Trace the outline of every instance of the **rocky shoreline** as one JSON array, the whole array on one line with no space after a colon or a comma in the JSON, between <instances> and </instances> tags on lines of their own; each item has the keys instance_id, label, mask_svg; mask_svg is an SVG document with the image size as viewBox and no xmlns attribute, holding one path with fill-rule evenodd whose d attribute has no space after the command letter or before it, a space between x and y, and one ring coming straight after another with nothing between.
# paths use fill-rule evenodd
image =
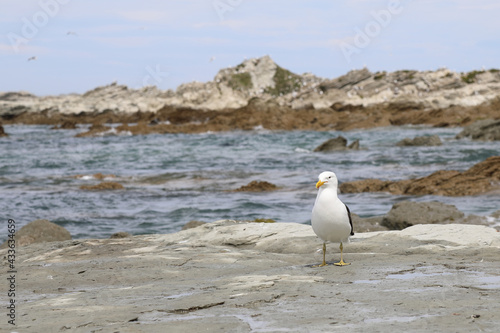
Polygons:
<instances>
[{"instance_id":1,"label":"rocky shoreline","mask_svg":"<svg viewBox=\"0 0 500 333\"><path fill-rule=\"evenodd\" d=\"M357 233L344 248L344 258L352 264L344 267L329 266L319 268L321 243L309 226L295 223L239 223L232 221L218 221L173 234L138 236L105 240L74 240L29 245L19 250L17 256L16 325L10 329L25 332L93 331L114 332L149 332L224 331L241 332L274 331L305 332L410 330L414 332L435 331L475 331L494 332L498 328L500 287L498 276L500 233L493 229L474 225L418 225L399 231ZM327 263L338 259L338 248L330 244L327 248ZM0 250L5 263L7 250ZM3 264L2 277L6 275L7 266Z\"/></svg>"},{"instance_id":2,"label":"rocky shoreline","mask_svg":"<svg viewBox=\"0 0 500 333\"><path fill-rule=\"evenodd\" d=\"M156 133L194 133L212 131L250 130L261 127L271 130L349 130L396 125L465 126L484 119L499 119L500 97L500 73L497 69L459 73L444 69L422 72L408 70L372 73L368 69L354 70L338 78L324 79L307 73L299 75L278 66L269 56L260 58L247 60L237 66L220 70L213 80L205 83L194 82L181 85L176 90L161 91L154 87L134 89L115 83L94 89L83 94L38 97L25 92L10 92L0 93L0 116L2 124L48 124L60 129L75 128L79 124L93 124L93 128L80 136L88 136L121 133L141 134ZM105 124L123 124L113 129Z\"/></svg>"},{"instance_id":3,"label":"rocky shoreline","mask_svg":"<svg viewBox=\"0 0 500 333\"><path fill-rule=\"evenodd\" d=\"M379 192L388 192L392 194L419 195L465 196L483 194L498 194L500 191L500 156L493 156L463 172L452 170L443 170L435 172L428 176L416 179L412 179L396 181L373 179L366 179L350 182L346 182L340 185L340 191L344 193Z\"/></svg>"}]
</instances>

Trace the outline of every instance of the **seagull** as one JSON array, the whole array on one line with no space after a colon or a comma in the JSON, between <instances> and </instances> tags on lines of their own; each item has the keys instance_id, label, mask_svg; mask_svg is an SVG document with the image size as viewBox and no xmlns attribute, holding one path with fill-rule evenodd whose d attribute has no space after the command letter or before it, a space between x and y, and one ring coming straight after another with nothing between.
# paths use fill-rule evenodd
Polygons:
<instances>
[{"instance_id":1,"label":"seagull","mask_svg":"<svg viewBox=\"0 0 500 333\"><path fill-rule=\"evenodd\" d=\"M68 31L67 34L67 35L71 35L78 36L76 32L72 31Z\"/></svg>"},{"instance_id":2,"label":"seagull","mask_svg":"<svg viewBox=\"0 0 500 333\"><path fill-rule=\"evenodd\" d=\"M33 57L28 58L27 62L28 60L28 62L33 60L33 61L37 59L37 57L35 56L31 56Z\"/></svg>"},{"instance_id":3,"label":"seagull","mask_svg":"<svg viewBox=\"0 0 500 333\"><path fill-rule=\"evenodd\" d=\"M326 266L325 256L326 254L326 242L331 242L340 243L341 258L339 262L333 264L338 266L351 265L343 261L343 242L347 241L350 235L354 235L351 215L348 207L339 199L337 194L338 186L338 180L334 172L326 171L319 175L319 180L316 185L316 188L319 189L314 206L312 211L311 222L313 230L319 238L323 240L323 262L316 267Z\"/></svg>"},{"instance_id":4,"label":"seagull","mask_svg":"<svg viewBox=\"0 0 500 333\"><path fill-rule=\"evenodd\" d=\"M209 60L209 62L213 62L215 60L215 56L212 56Z\"/></svg>"}]
</instances>

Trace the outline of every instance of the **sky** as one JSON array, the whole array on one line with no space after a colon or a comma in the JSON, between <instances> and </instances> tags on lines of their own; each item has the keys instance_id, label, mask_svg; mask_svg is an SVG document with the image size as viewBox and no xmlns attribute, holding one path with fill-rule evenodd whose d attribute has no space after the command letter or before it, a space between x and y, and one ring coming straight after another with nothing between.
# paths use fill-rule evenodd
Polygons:
<instances>
[{"instance_id":1,"label":"sky","mask_svg":"<svg viewBox=\"0 0 500 333\"><path fill-rule=\"evenodd\" d=\"M434 70L444 67L460 72L500 67L500 1L496 0L334 0L111 0L0 0L0 92L25 91L41 96L71 93L83 93L96 87L116 82L134 89L154 85L161 89L176 89L181 83L211 81L220 69L236 65L247 59L269 55L277 64L298 74L309 72L324 78L335 78L351 70L366 67L373 72L413 69L418 70Z\"/></svg>"}]
</instances>

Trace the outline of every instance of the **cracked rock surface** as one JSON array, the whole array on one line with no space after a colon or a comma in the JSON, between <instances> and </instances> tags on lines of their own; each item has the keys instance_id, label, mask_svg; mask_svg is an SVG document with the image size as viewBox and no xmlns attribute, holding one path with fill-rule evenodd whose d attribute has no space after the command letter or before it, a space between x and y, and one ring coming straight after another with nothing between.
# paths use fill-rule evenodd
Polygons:
<instances>
[{"instance_id":1,"label":"cracked rock surface","mask_svg":"<svg viewBox=\"0 0 500 333\"><path fill-rule=\"evenodd\" d=\"M439 331L497 331L500 320L500 280L498 269L500 262L500 232L484 226L451 224L443 225L416 225L400 231L387 231L356 234L344 248L344 259L352 265L341 267L330 265L319 268L313 265L320 263L322 243L314 234L310 226L294 223L244 223L222 220L172 234L135 236L127 238L98 240L75 240L30 245L19 249L16 259L17 273L17 331L25 332L329 332L340 330L347 332L369 331L373 332L402 331L420 332ZM339 260L338 244L327 244L327 263ZM0 250L3 259L2 280L7 273L6 250Z\"/></svg>"}]
</instances>

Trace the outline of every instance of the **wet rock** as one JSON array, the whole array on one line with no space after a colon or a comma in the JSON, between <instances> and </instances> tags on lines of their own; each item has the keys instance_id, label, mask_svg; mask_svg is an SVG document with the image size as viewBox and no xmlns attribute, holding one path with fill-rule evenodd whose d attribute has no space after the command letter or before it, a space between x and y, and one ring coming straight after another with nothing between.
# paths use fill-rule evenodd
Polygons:
<instances>
[{"instance_id":1,"label":"wet rock","mask_svg":"<svg viewBox=\"0 0 500 333\"><path fill-rule=\"evenodd\" d=\"M359 140L357 140L353 142L348 146L347 145L347 139L341 136L338 136L338 137L330 139L326 141L319 146L314 149L314 152L324 152L339 151L351 149L355 150L359 149Z\"/></svg>"},{"instance_id":2,"label":"wet rock","mask_svg":"<svg viewBox=\"0 0 500 333\"><path fill-rule=\"evenodd\" d=\"M403 201L393 205L392 209L382 218L381 225L391 230L400 230L418 224L424 224L455 223L464 217L464 213L458 210L455 206L437 202L421 202Z\"/></svg>"},{"instance_id":3,"label":"wet rock","mask_svg":"<svg viewBox=\"0 0 500 333\"><path fill-rule=\"evenodd\" d=\"M119 239L131 237L133 236L130 233L126 232L118 232L114 233L108 238L113 239Z\"/></svg>"},{"instance_id":4,"label":"wet rock","mask_svg":"<svg viewBox=\"0 0 500 333\"><path fill-rule=\"evenodd\" d=\"M109 181L105 181L95 185L84 185L80 186L80 189L85 190L120 190L125 188L120 183Z\"/></svg>"},{"instance_id":5,"label":"wet rock","mask_svg":"<svg viewBox=\"0 0 500 333\"><path fill-rule=\"evenodd\" d=\"M65 121L59 126L55 126L51 129L76 129L76 123L75 121L67 120L69 121Z\"/></svg>"},{"instance_id":6,"label":"wet rock","mask_svg":"<svg viewBox=\"0 0 500 333\"><path fill-rule=\"evenodd\" d=\"M428 176L412 180L392 181L385 181L374 179L369 179L344 183L340 184L340 191L344 193L377 192L388 192L394 194L427 195L463 196L472 195L477 195L500 190L500 156L493 156L475 165L469 169L463 172L448 170L437 171Z\"/></svg>"},{"instance_id":7,"label":"wet rock","mask_svg":"<svg viewBox=\"0 0 500 333\"><path fill-rule=\"evenodd\" d=\"M252 181L252 182L237 189L234 191L241 191L256 192L260 192L277 190L278 188L277 186L271 183L264 181Z\"/></svg>"},{"instance_id":8,"label":"wet rock","mask_svg":"<svg viewBox=\"0 0 500 333\"><path fill-rule=\"evenodd\" d=\"M8 137L8 135L5 131L2 125L0 125L0 137Z\"/></svg>"},{"instance_id":9,"label":"wet rock","mask_svg":"<svg viewBox=\"0 0 500 333\"><path fill-rule=\"evenodd\" d=\"M431 136L424 136L416 137L412 139L408 138L406 138L400 141L395 145L400 146L438 146L442 145L442 141L438 135L433 135Z\"/></svg>"},{"instance_id":10,"label":"wet rock","mask_svg":"<svg viewBox=\"0 0 500 333\"><path fill-rule=\"evenodd\" d=\"M20 247L35 243L40 243L69 240L72 239L71 235L65 228L58 225L47 220L41 219L31 222L24 226L16 232L15 237L16 247ZM7 245L6 241L0 248L5 248Z\"/></svg>"},{"instance_id":11,"label":"wet rock","mask_svg":"<svg viewBox=\"0 0 500 333\"><path fill-rule=\"evenodd\" d=\"M96 173L97 174L89 175L83 175L81 174L73 176L73 178L80 179L95 179L99 180L110 179L116 178L116 176L112 174L108 174Z\"/></svg>"},{"instance_id":12,"label":"wet rock","mask_svg":"<svg viewBox=\"0 0 500 333\"><path fill-rule=\"evenodd\" d=\"M97 174L93 174L92 177L96 179L101 180L109 178L116 178L116 176L112 174L108 174L96 173Z\"/></svg>"},{"instance_id":13,"label":"wet rock","mask_svg":"<svg viewBox=\"0 0 500 333\"><path fill-rule=\"evenodd\" d=\"M339 188L342 193L351 193L374 192L387 192L400 195L405 193L406 188L411 181L412 180L405 180L396 182L392 181L385 181L377 179L366 179L362 180L349 182L344 182L339 185Z\"/></svg>"},{"instance_id":14,"label":"wet rock","mask_svg":"<svg viewBox=\"0 0 500 333\"><path fill-rule=\"evenodd\" d=\"M471 138L472 140L489 141L493 141L500 140L500 119L488 119L486 120L481 120L477 121L470 125L464 128L456 137L457 139L466 138L464 137Z\"/></svg>"},{"instance_id":15,"label":"wet rock","mask_svg":"<svg viewBox=\"0 0 500 333\"><path fill-rule=\"evenodd\" d=\"M190 221L183 226L181 230L185 230L198 227L199 226L206 224L206 222L194 220Z\"/></svg>"},{"instance_id":16,"label":"wet rock","mask_svg":"<svg viewBox=\"0 0 500 333\"><path fill-rule=\"evenodd\" d=\"M109 127L99 123L94 123L89 129L87 132L80 133L74 136L77 137L91 137L104 134L106 132L111 131L111 127Z\"/></svg>"}]
</instances>

